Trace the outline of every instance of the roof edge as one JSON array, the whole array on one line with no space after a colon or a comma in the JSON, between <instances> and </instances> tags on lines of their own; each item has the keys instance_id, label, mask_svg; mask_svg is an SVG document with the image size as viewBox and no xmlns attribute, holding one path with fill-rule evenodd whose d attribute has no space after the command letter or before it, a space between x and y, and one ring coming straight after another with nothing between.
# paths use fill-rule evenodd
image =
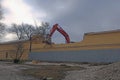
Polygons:
<instances>
[{"instance_id":1,"label":"roof edge","mask_svg":"<svg viewBox=\"0 0 120 80\"><path fill-rule=\"evenodd\" d=\"M97 35L102 34L115 33L120 32L120 29L117 29L115 30L103 31L97 32L93 32L85 33L85 35Z\"/></svg>"}]
</instances>

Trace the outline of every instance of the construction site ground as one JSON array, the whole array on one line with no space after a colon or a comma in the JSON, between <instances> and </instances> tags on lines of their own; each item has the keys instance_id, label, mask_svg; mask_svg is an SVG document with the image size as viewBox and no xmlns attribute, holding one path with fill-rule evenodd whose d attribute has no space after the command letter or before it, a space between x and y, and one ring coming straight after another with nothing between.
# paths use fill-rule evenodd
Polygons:
<instances>
[{"instance_id":1,"label":"construction site ground","mask_svg":"<svg viewBox=\"0 0 120 80\"><path fill-rule=\"evenodd\" d=\"M0 64L0 80L45 80L46 77L47 79L48 80L120 80L120 62L110 63L112 64L98 63L53 63L43 62L36 64L31 64L31 62L29 62L22 64L14 64L10 62L5 62L1 61Z\"/></svg>"}]
</instances>

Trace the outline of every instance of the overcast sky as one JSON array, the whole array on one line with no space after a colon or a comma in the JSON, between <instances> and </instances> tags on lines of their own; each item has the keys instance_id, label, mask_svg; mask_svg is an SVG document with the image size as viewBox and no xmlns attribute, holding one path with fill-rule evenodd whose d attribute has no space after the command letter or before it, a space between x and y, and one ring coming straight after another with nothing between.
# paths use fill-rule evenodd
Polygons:
<instances>
[{"instance_id":1,"label":"overcast sky","mask_svg":"<svg viewBox=\"0 0 120 80\"><path fill-rule=\"evenodd\" d=\"M49 22L51 27L56 23L58 23L69 35L71 39L71 41L73 41L77 42L82 40L83 36L84 33L93 32L103 31L110 30L120 29L120 0L3 0L3 7L5 8L4 12L5 12L4 16L5 16L4 22L8 24L13 23L11 22L19 23L26 22L24 23L34 24L33 19L35 19L39 24L41 21L45 22ZM54 42L60 43L64 43L65 41L64 37L59 33L56 31L52 38Z\"/></svg>"}]
</instances>

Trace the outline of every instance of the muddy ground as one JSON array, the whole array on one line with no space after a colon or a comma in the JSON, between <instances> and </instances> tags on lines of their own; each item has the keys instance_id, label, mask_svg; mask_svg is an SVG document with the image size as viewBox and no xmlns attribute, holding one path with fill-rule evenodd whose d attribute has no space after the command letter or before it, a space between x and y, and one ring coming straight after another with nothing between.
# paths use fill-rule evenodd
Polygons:
<instances>
[{"instance_id":1,"label":"muddy ground","mask_svg":"<svg viewBox=\"0 0 120 80\"><path fill-rule=\"evenodd\" d=\"M34 65L29 62L28 62L24 64L14 64L10 62L0 62L0 80L44 80L42 79L46 78L50 80L120 80L120 62L118 62L110 64L92 63L93 64L89 63L53 63L43 62L36 64L34 64Z\"/></svg>"}]
</instances>

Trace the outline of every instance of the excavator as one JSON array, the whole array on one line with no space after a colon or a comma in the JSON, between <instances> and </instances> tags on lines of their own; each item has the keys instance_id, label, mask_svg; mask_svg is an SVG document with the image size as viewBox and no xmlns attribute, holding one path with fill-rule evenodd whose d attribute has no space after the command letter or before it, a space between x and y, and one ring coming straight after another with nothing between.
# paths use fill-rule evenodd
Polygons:
<instances>
[{"instance_id":1,"label":"excavator","mask_svg":"<svg viewBox=\"0 0 120 80\"><path fill-rule=\"evenodd\" d=\"M50 34L47 34L46 39L44 42L48 44L52 44L51 39L51 38L53 34L56 30L62 34L65 38L66 39L66 43L70 43L70 39L68 34L57 24L53 25L53 26L51 30L50 29Z\"/></svg>"}]
</instances>

